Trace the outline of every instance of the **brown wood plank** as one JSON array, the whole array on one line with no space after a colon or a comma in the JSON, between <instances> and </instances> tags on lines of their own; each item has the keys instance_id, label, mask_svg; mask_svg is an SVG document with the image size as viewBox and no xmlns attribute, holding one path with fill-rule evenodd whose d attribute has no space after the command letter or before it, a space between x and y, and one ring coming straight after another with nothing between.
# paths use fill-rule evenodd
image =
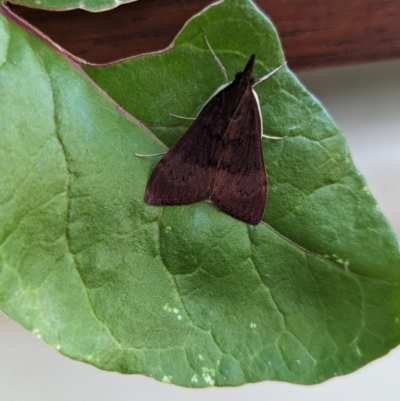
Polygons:
<instances>
[{"instance_id":1,"label":"brown wood plank","mask_svg":"<svg viewBox=\"0 0 400 401\"><path fill-rule=\"evenodd\" d=\"M338 0L334 1L318 0L259 0L258 5L273 20L280 34L286 56L291 67L299 69L383 60L400 57L400 0ZM108 62L138 54L165 48L188 19L213 1L209 0L140 0L103 13L90 13L80 10L64 12L51 12L14 6L9 7L75 55L91 62Z\"/></svg>"}]
</instances>

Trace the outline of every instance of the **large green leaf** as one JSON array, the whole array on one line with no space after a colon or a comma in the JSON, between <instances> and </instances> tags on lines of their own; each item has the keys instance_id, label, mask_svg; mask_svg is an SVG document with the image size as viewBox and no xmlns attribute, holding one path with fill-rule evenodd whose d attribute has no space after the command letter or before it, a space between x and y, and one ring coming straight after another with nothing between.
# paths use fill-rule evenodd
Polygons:
<instances>
[{"instance_id":1,"label":"large green leaf","mask_svg":"<svg viewBox=\"0 0 400 401\"><path fill-rule=\"evenodd\" d=\"M274 27L248 0L226 0L192 19L178 36L172 49L103 68L84 68L100 88L85 79L84 74L36 38L4 18L0 19L0 306L5 313L67 355L105 369L144 374L185 386L233 385L270 379L312 384L351 371L388 352L400 342L400 258L397 240L352 162L342 134L316 100L310 96L286 68L258 87L266 134L290 137L284 141L265 141L264 148L270 188L266 214L261 224L253 228L228 217L206 202L183 207L150 208L143 203L143 190L156 160L135 157L135 153L153 153L163 149L151 133L127 117L99 88L147 125L169 147L186 128L168 114L193 115L224 80L205 43L202 28L231 76L244 67L250 53L257 53L256 77L262 76L282 62L283 57Z\"/></svg>"},{"instance_id":2,"label":"large green leaf","mask_svg":"<svg viewBox=\"0 0 400 401\"><path fill-rule=\"evenodd\" d=\"M81 9L86 10L92 12L99 12L112 9L120 5L133 2L139 0L11 0L8 2L17 5L48 10L59 11L65 11L75 9Z\"/></svg>"}]
</instances>

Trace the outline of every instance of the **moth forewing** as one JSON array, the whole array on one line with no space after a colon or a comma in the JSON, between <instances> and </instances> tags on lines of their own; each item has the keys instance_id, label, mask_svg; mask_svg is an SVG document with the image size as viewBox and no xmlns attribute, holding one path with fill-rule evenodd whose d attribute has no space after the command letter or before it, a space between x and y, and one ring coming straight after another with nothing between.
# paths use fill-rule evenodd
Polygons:
<instances>
[{"instance_id":1,"label":"moth forewing","mask_svg":"<svg viewBox=\"0 0 400 401\"><path fill-rule=\"evenodd\" d=\"M189 117L176 115L172 113L169 113L170 116L181 119L188 120L195 120L199 115L203 109L210 101L213 98L220 92L232 83L226 83L217 88L213 93L207 100L200 109L196 117Z\"/></svg>"},{"instance_id":2,"label":"moth forewing","mask_svg":"<svg viewBox=\"0 0 400 401\"><path fill-rule=\"evenodd\" d=\"M225 83L217 88L213 93L207 100L203 105L197 115L198 116L204 108L210 101L212 99L220 92L230 85L232 83Z\"/></svg>"},{"instance_id":3,"label":"moth forewing","mask_svg":"<svg viewBox=\"0 0 400 401\"><path fill-rule=\"evenodd\" d=\"M235 218L251 225L257 225L263 217L266 202L267 188L267 178L264 164L261 141L261 116L257 101L257 96L249 85L248 89L244 92L228 130L225 135L224 150L220 157L214 183L214 188L211 199L218 208Z\"/></svg>"}]
</instances>

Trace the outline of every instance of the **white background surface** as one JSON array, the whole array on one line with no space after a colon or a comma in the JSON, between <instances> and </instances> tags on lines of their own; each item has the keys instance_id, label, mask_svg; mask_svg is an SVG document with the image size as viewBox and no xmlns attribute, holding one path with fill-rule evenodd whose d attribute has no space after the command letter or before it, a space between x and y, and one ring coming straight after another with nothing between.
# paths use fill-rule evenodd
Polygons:
<instances>
[{"instance_id":1,"label":"white background surface","mask_svg":"<svg viewBox=\"0 0 400 401\"><path fill-rule=\"evenodd\" d=\"M322 401L396 401L400 400L400 347L389 354L352 374L330 380L322 384L308 387L272 382L259 383L236 388L191 390L157 382L142 376L128 376L101 371L91 366L68 359L40 341L34 336L0 314L0 401L75 401L181 400L234 401L251 399L274 401L311 401L315 400ZM344 133L351 149L357 167L365 176L372 192L389 221L400 237L400 61L350 67L346 67L301 73L299 77L306 87L320 99Z\"/></svg>"}]
</instances>

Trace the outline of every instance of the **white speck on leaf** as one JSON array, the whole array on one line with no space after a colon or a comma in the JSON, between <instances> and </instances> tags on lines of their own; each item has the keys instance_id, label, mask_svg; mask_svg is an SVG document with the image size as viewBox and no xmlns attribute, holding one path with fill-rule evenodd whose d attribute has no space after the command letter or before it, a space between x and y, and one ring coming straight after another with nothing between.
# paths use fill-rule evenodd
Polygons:
<instances>
[{"instance_id":1,"label":"white speck on leaf","mask_svg":"<svg viewBox=\"0 0 400 401\"><path fill-rule=\"evenodd\" d=\"M214 385L215 381L214 379L215 375L215 369L211 368L204 367L202 368L203 372L202 376L205 382L210 385Z\"/></svg>"},{"instance_id":2,"label":"white speck on leaf","mask_svg":"<svg viewBox=\"0 0 400 401\"><path fill-rule=\"evenodd\" d=\"M176 314L178 315L177 317L179 321L180 319L181 321L182 317L179 313L179 309L177 308L172 308L168 303L163 306L163 310L167 311L167 312Z\"/></svg>"},{"instance_id":3,"label":"white speck on leaf","mask_svg":"<svg viewBox=\"0 0 400 401\"><path fill-rule=\"evenodd\" d=\"M172 376L170 375L164 375L162 379L163 382L167 383L171 383L172 379Z\"/></svg>"}]
</instances>

